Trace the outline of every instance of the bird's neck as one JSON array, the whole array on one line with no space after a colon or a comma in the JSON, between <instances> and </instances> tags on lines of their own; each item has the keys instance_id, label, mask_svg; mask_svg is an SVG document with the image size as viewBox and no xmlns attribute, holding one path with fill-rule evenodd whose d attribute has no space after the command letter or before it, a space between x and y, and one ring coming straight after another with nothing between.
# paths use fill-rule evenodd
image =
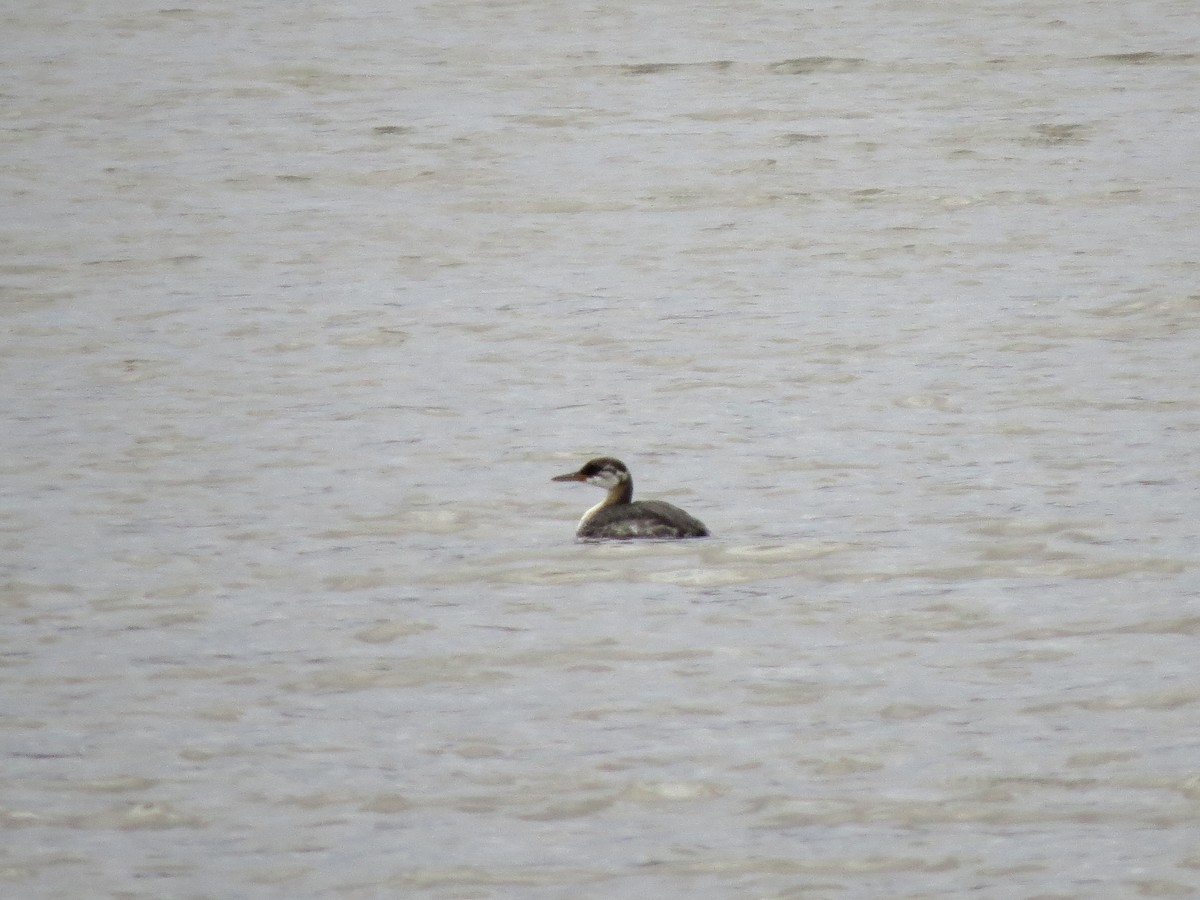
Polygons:
<instances>
[{"instance_id":1,"label":"bird's neck","mask_svg":"<svg viewBox=\"0 0 1200 900\"><path fill-rule=\"evenodd\" d=\"M580 527L584 526L591 518L601 511L615 506L628 504L632 501L633 491L632 479L627 479L611 487L602 501L585 512L580 521Z\"/></svg>"},{"instance_id":2,"label":"bird's neck","mask_svg":"<svg viewBox=\"0 0 1200 900\"><path fill-rule=\"evenodd\" d=\"M627 478L613 486L608 492L602 506L611 506L631 503L633 495L633 483L631 478Z\"/></svg>"}]
</instances>

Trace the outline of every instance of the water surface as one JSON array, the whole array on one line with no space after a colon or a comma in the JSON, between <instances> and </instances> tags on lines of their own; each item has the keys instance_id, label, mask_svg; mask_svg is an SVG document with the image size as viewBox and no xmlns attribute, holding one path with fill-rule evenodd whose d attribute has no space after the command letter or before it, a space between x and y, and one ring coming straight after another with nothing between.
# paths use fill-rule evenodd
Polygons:
<instances>
[{"instance_id":1,"label":"water surface","mask_svg":"<svg viewBox=\"0 0 1200 900\"><path fill-rule=\"evenodd\" d=\"M1196 15L1185 2L948 5L876 1L807 11L751 2L579 6L557 3L200 7L66 5L5 16L3 343L3 700L0 875L6 896L572 898L1189 896L1200 889L1197 545L1200 410ZM577 544L571 531L595 492L548 479L602 453L625 459L643 496L670 499L706 521L715 537L686 543Z\"/></svg>"}]
</instances>

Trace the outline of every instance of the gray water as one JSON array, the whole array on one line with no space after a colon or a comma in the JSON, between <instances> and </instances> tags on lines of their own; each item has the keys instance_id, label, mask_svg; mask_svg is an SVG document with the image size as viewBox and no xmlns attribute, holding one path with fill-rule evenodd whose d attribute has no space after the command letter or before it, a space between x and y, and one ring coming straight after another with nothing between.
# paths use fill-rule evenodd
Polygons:
<instances>
[{"instance_id":1,"label":"gray water","mask_svg":"<svg viewBox=\"0 0 1200 900\"><path fill-rule=\"evenodd\" d=\"M771 898L1192 896L1200 890L1200 586L1196 556L1200 500L1200 286L1200 23L1193 2L866 2L849 4L464 2L167 6L139 2L11 8L3 14L3 448L0 894L16 898ZM597 492L548 480L600 453L625 459L643 496L672 500L709 524L711 540L612 545L575 543L572 529Z\"/></svg>"}]
</instances>

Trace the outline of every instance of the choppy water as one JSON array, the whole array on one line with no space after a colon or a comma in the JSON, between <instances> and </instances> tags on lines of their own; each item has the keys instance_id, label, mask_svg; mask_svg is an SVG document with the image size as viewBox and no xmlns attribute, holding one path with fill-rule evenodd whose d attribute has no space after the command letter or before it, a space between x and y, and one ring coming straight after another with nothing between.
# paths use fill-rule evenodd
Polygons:
<instances>
[{"instance_id":1,"label":"choppy water","mask_svg":"<svg viewBox=\"0 0 1200 900\"><path fill-rule=\"evenodd\" d=\"M691 4L443 3L170 7L136 2L11 9L3 15L3 447L0 889L6 897L800 898L1189 896L1200 890L1199 361L1200 27L1191 2L955 4L877 1L807 9L752 2ZM570 535L593 490L547 480L599 452L624 457L643 495L671 499L706 521L716 537L683 544L581 545Z\"/></svg>"}]
</instances>

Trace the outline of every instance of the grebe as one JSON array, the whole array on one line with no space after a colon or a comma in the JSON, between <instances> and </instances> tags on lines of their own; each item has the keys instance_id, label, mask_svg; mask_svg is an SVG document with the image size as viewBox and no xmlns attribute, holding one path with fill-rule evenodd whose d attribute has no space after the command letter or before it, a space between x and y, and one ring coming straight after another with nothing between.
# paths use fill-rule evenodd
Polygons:
<instances>
[{"instance_id":1,"label":"grebe","mask_svg":"<svg viewBox=\"0 0 1200 900\"><path fill-rule=\"evenodd\" d=\"M687 538L708 536L708 531L702 523L674 505L661 501L633 501L633 480L625 464L615 458L601 457L589 461L579 471L554 477L552 481L575 481L586 482L606 489L608 493L603 501L585 513L580 522L576 533L578 537L596 539L663 538Z\"/></svg>"}]
</instances>

